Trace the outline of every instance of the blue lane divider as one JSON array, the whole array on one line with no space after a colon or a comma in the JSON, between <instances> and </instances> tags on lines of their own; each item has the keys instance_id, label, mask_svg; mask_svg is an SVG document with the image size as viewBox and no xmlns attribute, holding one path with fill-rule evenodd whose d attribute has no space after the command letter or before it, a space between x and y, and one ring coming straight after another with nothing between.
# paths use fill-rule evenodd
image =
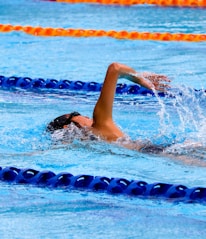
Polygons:
<instances>
[{"instance_id":1,"label":"blue lane divider","mask_svg":"<svg viewBox=\"0 0 206 239\"><path fill-rule=\"evenodd\" d=\"M112 178L97 176L86 175L84 174L75 176L71 174L66 172L62 172L57 174L49 170L39 171L34 169L28 168L24 169L20 169L16 167L6 167L4 168L0 167L0 180L6 182L10 183L25 184L29 184L44 187L55 188L82 189L99 192L105 192L117 195L121 194L132 196L137 196L143 198L152 198L171 199L186 202L192 203L193 202L206 203L206 188L202 187L197 187L189 188L183 185L177 185L165 183L158 182L150 184L146 182L137 180L128 180L124 178Z\"/></svg>"},{"instance_id":2,"label":"blue lane divider","mask_svg":"<svg viewBox=\"0 0 206 239\"><path fill-rule=\"evenodd\" d=\"M44 79L40 78L32 79L28 77L22 77L12 76L10 77L0 76L0 88L5 89L19 88L28 90L31 89L40 90L42 89L50 91L53 89L54 90L76 90L91 91L96 92L100 91L102 87L102 83L92 82L73 81L67 80L59 80L59 81L55 79ZM132 85L123 84L119 83L121 84L117 84L116 91L116 93L121 94L125 93L127 94L154 95L152 91L140 86L136 84ZM158 93L159 96L165 96L165 93Z\"/></svg>"}]
</instances>

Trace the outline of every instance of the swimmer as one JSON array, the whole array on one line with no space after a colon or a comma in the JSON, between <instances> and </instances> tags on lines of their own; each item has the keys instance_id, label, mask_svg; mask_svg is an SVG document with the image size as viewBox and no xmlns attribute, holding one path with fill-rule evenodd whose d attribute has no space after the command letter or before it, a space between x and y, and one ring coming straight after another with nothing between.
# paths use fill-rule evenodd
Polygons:
<instances>
[{"instance_id":1,"label":"swimmer","mask_svg":"<svg viewBox=\"0 0 206 239\"><path fill-rule=\"evenodd\" d=\"M84 132L88 135L90 135L90 139L97 137L105 141L110 142L117 142L123 146L130 149L134 149L142 152L153 153L158 153L163 152L164 148L142 141L133 141L123 140L129 138L122 131L115 123L112 116L113 110L113 105L117 82L119 78L125 78L148 89L155 91L159 91L164 92L168 90L170 81L167 76L151 73L140 73L136 71L130 67L126 65L118 63L111 63L108 67L103 85L101 91L101 92L93 111L93 118L86 117L77 112L74 112L60 116L49 123L47 127L47 131L53 133L58 130L64 129L67 130L71 127L75 126L79 129ZM91 137L92 134L95 137Z\"/></svg>"}]
</instances>

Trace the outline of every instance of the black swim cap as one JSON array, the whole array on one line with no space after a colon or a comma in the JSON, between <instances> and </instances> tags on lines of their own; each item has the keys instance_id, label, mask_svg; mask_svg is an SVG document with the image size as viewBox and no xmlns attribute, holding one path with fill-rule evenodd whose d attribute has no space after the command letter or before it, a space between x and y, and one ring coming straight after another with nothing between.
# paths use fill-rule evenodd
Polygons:
<instances>
[{"instance_id":1,"label":"black swim cap","mask_svg":"<svg viewBox=\"0 0 206 239\"><path fill-rule=\"evenodd\" d=\"M72 122L76 124L78 123L72 121L72 119L73 117L81 115L81 114L77 112L73 112L69 114L65 114L56 118L47 125L47 131L52 132L59 129L63 129L64 126L67 125L71 124ZM79 123L77 126L79 127Z\"/></svg>"}]
</instances>

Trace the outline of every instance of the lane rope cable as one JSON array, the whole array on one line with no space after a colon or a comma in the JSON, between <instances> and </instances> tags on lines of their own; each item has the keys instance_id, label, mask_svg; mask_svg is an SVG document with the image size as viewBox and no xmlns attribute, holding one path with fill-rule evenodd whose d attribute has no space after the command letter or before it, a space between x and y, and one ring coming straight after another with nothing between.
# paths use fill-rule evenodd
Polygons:
<instances>
[{"instance_id":1,"label":"lane rope cable","mask_svg":"<svg viewBox=\"0 0 206 239\"><path fill-rule=\"evenodd\" d=\"M173 6L180 7L191 7L196 8L194 7L199 7L203 8L206 7L206 0L45 0L48 1L58 2L71 3L93 3L107 5L119 5L126 6L142 4L155 5L169 7L175 7Z\"/></svg>"},{"instance_id":2,"label":"lane rope cable","mask_svg":"<svg viewBox=\"0 0 206 239\"><path fill-rule=\"evenodd\" d=\"M5 90L20 89L28 91L34 91L40 93L56 93L61 94L62 91L64 95L68 91L100 92L102 87L102 83L94 82L95 81L88 82L84 82L79 80L75 81L65 79L63 80L50 79L36 78L33 79L29 77L19 77L15 76L7 77L0 75L0 89ZM157 95L161 97L174 97L177 95L181 95L182 93L180 89L173 89L166 92L161 92L155 93L151 90L145 88L137 84L132 84L118 83L116 89L116 94L123 94L155 96ZM195 93L205 94L206 90L202 89L192 89Z\"/></svg>"},{"instance_id":3,"label":"lane rope cable","mask_svg":"<svg viewBox=\"0 0 206 239\"><path fill-rule=\"evenodd\" d=\"M85 82L77 80L78 81L64 80L48 79L44 79L40 78L32 79L28 77L21 77L13 76L9 77L1 76L0 74L0 89L7 90L11 89L18 88L26 90L35 90L40 92L42 89L44 93L53 91L54 92L56 91L55 90L59 93L64 90L86 91L91 92L97 92L101 91L102 85L102 83L92 82ZM153 91L147 89L136 84L126 84L118 83L116 89L116 93L121 94L151 95L155 95ZM160 96L165 96L165 93L161 92L157 94Z\"/></svg>"},{"instance_id":4,"label":"lane rope cable","mask_svg":"<svg viewBox=\"0 0 206 239\"><path fill-rule=\"evenodd\" d=\"M158 32L141 32L121 30L119 31L111 30L105 31L107 30L82 29L77 29L67 28L69 29L60 28L44 27L38 26L32 27L34 26L24 26L16 25L16 26L9 24L0 24L0 32L6 33L14 31L19 31L36 36L40 36L45 37L47 36L52 37L103 37L109 37L117 39L142 40L165 41L180 41L197 42L201 42L206 41L206 34L188 33L172 33L166 32L162 33Z\"/></svg>"},{"instance_id":5,"label":"lane rope cable","mask_svg":"<svg viewBox=\"0 0 206 239\"><path fill-rule=\"evenodd\" d=\"M40 171L30 168L20 169L16 167L6 167L4 168L0 167L0 180L6 182L10 183L23 184L28 184L43 187L56 188L71 189L69 190L75 189L86 190L100 192L104 192L117 195L121 194L130 196L134 196L142 198L154 198L174 200L191 203L195 202L204 203L206 202L206 187L197 187L189 188L181 184L177 184L164 183L158 182L150 184L144 181L140 180L128 180L124 178L110 178L103 176L95 176L83 174L75 176L71 174L66 172L62 172L57 174L49 170Z\"/></svg>"}]
</instances>

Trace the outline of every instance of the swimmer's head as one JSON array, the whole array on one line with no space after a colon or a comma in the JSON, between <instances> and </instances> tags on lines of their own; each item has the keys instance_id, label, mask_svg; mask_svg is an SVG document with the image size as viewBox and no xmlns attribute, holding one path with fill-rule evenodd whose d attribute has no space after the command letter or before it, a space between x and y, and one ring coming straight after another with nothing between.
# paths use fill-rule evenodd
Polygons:
<instances>
[{"instance_id":1,"label":"swimmer's head","mask_svg":"<svg viewBox=\"0 0 206 239\"><path fill-rule=\"evenodd\" d=\"M77 112L73 112L69 114L65 114L63 115L58 117L49 123L47 127L47 131L53 132L56 130L66 128L72 123L78 127L79 128L86 127L90 127L92 124L92 120L87 117L81 115L81 114Z\"/></svg>"}]
</instances>

